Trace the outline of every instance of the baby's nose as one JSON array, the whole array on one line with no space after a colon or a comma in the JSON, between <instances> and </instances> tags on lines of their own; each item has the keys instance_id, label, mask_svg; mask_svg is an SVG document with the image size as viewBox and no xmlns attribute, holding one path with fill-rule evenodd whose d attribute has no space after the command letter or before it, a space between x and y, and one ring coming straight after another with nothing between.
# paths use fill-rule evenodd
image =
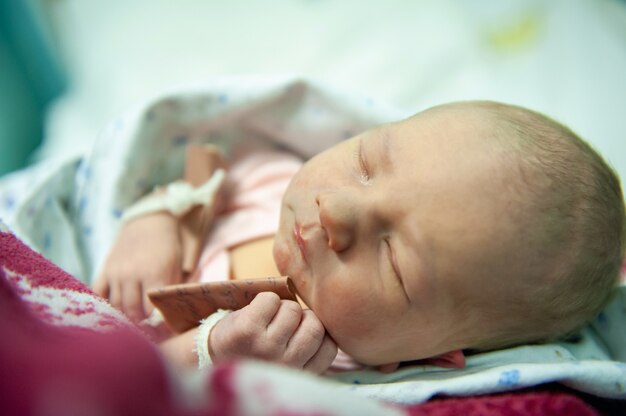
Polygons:
<instances>
[{"instance_id":1,"label":"baby's nose","mask_svg":"<svg viewBox=\"0 0 626 416\"><path fill-rule=\"evenodd\" d=\"M341 252L347 250L353 243L355 235L356 216L355 204L347 197L336 192L319 194L315 199L319 208L319 217L321 225L327 235L329 248L337 252Z\"/></svg>"}]
</instances>

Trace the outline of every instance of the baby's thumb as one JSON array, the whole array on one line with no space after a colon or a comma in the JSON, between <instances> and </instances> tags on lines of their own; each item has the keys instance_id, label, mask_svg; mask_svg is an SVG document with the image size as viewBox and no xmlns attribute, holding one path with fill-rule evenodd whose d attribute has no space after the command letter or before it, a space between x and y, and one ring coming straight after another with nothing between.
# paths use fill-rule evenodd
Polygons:
<instances>
[{"instance_id":1,"label":"baby's thumb","mask_svg":"<svg viewBox=\"0 0 626 416\"><path fill-rule=\"evenodd\" d=\"M151 315L154 310L154 306L151 301L148 294L151 290L159 288L144 287L143 300L143 309L146 317L152 316Z\"/></svg>"}]
</instances>

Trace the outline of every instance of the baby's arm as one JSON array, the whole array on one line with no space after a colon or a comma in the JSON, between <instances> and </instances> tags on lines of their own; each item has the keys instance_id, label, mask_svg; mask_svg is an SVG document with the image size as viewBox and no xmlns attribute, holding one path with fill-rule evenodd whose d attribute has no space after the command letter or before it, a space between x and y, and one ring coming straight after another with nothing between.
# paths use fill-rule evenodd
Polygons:
<instances>
[{"instance_id":1,"label":"baby's arm","mask_svg":"<svg viewBox=\"0 0 626 416\"><path fill-rule=\"evenodd\" d=\"M94 285L95 292L110 300L111 304L125 313L132 319L138 321L147 316L153 307L145 295L148 290L166 285L180 283L182 279L182 249L178 219L167 212L158 212L133 219L124 224L99 276Z\"/></svg>"},{"instance_id":2,"label":"baby's arm","mask_svg":"<svg viewBox=\"0 0 626 416\"><path fill-rule=\"evenodd\" d=\"M94 285L94 290L100 295L110 300L111 304L124 312L132 319L138 321L149 315L152 307L146 296L147 290L182 282L184 272L192 272L196 265L202 242L220 201L217 194L223 178L223 172L217 172L227 164L221 153L214 145L190 145L187 149L184 182L175 183L148 196L127 210L124 215L126 219L100 274Z\"/></svg>"},{"instance_id":3,"label":"baby's arm","mask_svg":"<svg viewBox=\"0 0 626 416\"><path fill-rule=\"evenodd\" d=\"M337 347L313 311L302 308L296 301L282 300L275 293L263 292L256 296L249 305L226 316L216 324L209 336L209 350L213 362L218 363L239 358L253 358L282 364L295 368L307 370L318 374L328 370L337 353ZM177 364L186 366L197 365L197 358L189 353L195 344L194 340L197 328L162 343L161 348L165 355Z\"/></svg>"}]
</instances>

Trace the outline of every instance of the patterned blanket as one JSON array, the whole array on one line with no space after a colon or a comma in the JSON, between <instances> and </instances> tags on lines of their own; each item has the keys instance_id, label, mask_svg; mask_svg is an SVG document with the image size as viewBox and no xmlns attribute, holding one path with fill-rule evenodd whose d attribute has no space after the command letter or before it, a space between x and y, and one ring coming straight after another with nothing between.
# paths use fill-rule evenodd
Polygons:
<instances>
[{"instance_id":1,"label":"patterned blanket","mask_svg":"<svg viewBox=\"0 0 626 416\"><path fill-rule=\"evenodd\" d=\"M364 397L334 381L273 365L249 361L233 362L201 372L176 373L168 367L153 344L122 315L93 293L83 284L25 245L0 222L0 362L0 414L29 415L281 415L472 415L597 415L597 410L580 397L561 389L547 389L478 397L434 400L422 405L405 405ZM620 410L621 402L604 401L602 409Z\"/></svg>"}]
</instances>

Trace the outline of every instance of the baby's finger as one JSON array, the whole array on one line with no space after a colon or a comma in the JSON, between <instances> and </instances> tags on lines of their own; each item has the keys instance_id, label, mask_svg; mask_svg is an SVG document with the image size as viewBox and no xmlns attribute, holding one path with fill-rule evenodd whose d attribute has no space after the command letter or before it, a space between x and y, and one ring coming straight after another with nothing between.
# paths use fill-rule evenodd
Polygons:
<instances>
[{"instance_id":1,"label":"baby's finger","mask_svg":"<svg viewBox=\"0 0 626 416\"><path fill-rule=\"evenodd\" d=\"M154 306L150 300L150 299L147 294L147 290L143 290L143 310L144 316L149 317L152 313L154 309Z\"/></svg>"},{"instance_id":2,"label":"baby's finger","mask_svg":"<svg viewBox=\"0 0 626 416\"><path fill-rule=\"evenodd\" d=\"M288 343L284 355L285 364L291 365L302 368L315 354L319 349L325 337L325 329L313 311L309 310L303 310L301 316L300 324Z\"/></svg>"},{"instance_id":3,"label":"baby's finger","mask_svg":"<svg viewBox=\"0 0 626 416\"><path fill-rule=\"evenodd\" d=\"M155 289L162 287L163 286L148 285L150 286L142 285L143 303L143 311L146 317L149 317L154 309L154 306L150 300L148 293L150 290Z\"/></svg>"},{"instance_id":4,"label":"baby's finger","mask_svg":"<svg viewBox=\"0 0 626 416\"><path fill-rule=\"evenodd\" d=\"M119 282L114 281L109 283L109 303L115 308L121 311L123 307L121 286Z\"/></svg>"},{"instance_id":5,"label":"baby's finger","mask_svg":"<svg viewBox=\"0 0 626 416\"><path fill-rule=\"evenodd\" d=\"M303 368L304 370L312 372L319 375L329 369L337 354L338 350L336 343L327 335L326 335L319 348L312 358L307 362Z\"/></svg>"},{"instance_id":6,"label":"baby's finger","mask_svg":"<svg viewBox=\"0 0 626 416\"><path fill-rule=\"evenodd\" d=\"M267 327L267 335L269 340L273 343L286 347L288 343L300 325L303 311L301 306L296 302L289 300L282 300L277 312Z\"/></svg>"},{"instance_id":7,"label":"baby's finger","mask_svg":"<svg viewBox=\"0 0 626 416\"><path fill-rule=\"evenodd\" d=\"M127 282L121 287L122 291L123 312L133 321L137 322L144 318L142 299L143 295L141 289L141 285L137 282Z\"/></svg>"},{"instance_id":8,"label":"baby's finger","mask_svg":"<svg viewBox=\"0 0 626 416\"><path fill-rule=\"evenodd\" d=\"M109 297L109 285L108 281L105 277L104 275L100 275L96 280L93 285L93 289L96 294L105 299Z\"/></svg>"},{"instance_id":9,"label":"baby's finger","mask_svg":"<svg viewBox=\"0 0 626 416\"><path fill-rule=\"evenodd\" d=\"M251 303L241 310L243 316L245 314L250 323L253 327L266 329L276 314L281 304L280 298L277 294L270 292L262 292L255 296Z\"/></svg>"}]
</instances>

